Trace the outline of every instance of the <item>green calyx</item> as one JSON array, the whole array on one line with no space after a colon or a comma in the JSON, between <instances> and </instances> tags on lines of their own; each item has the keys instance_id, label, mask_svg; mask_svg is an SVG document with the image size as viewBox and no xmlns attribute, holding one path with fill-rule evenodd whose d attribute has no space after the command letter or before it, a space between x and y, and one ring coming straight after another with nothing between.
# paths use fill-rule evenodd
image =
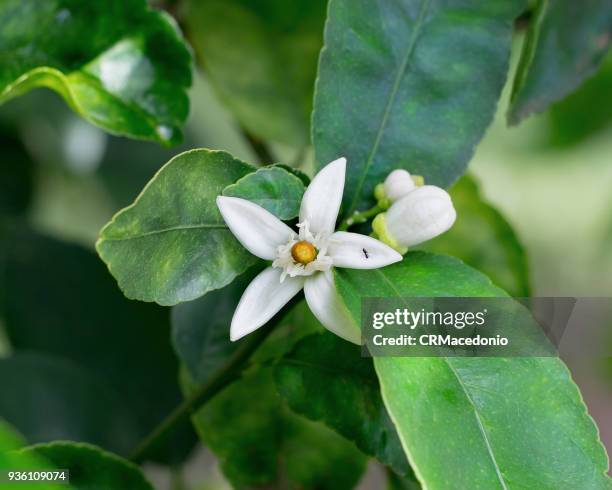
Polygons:
<instances>
[{"instance_id":1,"label":"green calyx","mask_svg":"<svg viewBox=\"0 0 612 490\"><path fill-rule=\"evenodd\" d=\"M424 177L420 175L411 175L411 177L416 187L420 187L424 185L425 183Z\"/></svg>"},{"instance_id":2,"label":"green calyx","mask_svg":"<svg viewBox=\"0 0 612 490\"><path fill-rule=\"evenodd\" d=\"M374 191L374 197L375 197L377 201L382 201L380 200L386 199L385 189L384 188L384 184L380 183L375 186Z\"/></svg>"},{"instance_id":3,"label":"green calyx","mask_svg":"<svg viewBox=\"0 0 612 490\"><path fill-rule=\"evenodd\" d=\"M372 222L372 227L375 237L379 240L388 245L403 255L408 251L408 248L403 246L398 243L396 239L392 236L388 230L386 222L386 213L381 213L376 216Z\"/></svg>"},{"instance_id":4,"label":"green calyx","mask_svg":"<svg viewBox=\"0 0 612 490\"><path fill-rule=\"evenodd\" d=\"M389 208L392 203L386 194L384 186L384 183L380 183L375 186L373 195L377 201L377 206L385 210ZM412 175L410 176L416 187L422 187L425 183L424 177L420 175Z\"/></svg>"},{"instance_id":5,"label":"green calyx","mask_svg":"<svg viewBox=\"0 0 612 490\"><path fill-rule=\"evenodd\" d=\"M377 206L383 210L388 209L392 203L386 195L383 183L380 183L375 186L374 192L374 196L377 201Z\"/></svg>"}]
</instances>

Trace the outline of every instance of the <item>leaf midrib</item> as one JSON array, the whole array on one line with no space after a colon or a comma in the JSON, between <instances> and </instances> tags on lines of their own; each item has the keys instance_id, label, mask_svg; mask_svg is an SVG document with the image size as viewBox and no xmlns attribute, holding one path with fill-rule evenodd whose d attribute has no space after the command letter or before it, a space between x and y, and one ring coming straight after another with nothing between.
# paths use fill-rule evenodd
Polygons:
<instances>
[{"instance_id":1,"label":"leaf midrib","mask_svg":"<svg viewBox=\"0 0 612 490\"><path fill-rule=\"evenodd\" d=\"M59 82L64 90L64 93L59 93L74 110L90 122L107 128L107 120L102 117L98 117L90 111L86 110L81 101L75 93L74 88L75 83L71 76L78 75L89 81L90 86L94 88L119 105L128 112L132 112L141 118L147 125L149 130L154 133L158 125L155 121L154 116L135 104L120 97L103 86L99 78L87 72L81 67L71 72L67 72L51 66L44 65L32 68L7 84L0 93L0 104L14 97L11 93L22 85L28 83L34 77L41 75L52 78ZM45 81L41 79L41 83L35 83L33 87L46 87ZM106 52L102 51L100 56Z\"/></svg>"},{"instance_id":2,"label":"leaf midrib","mask_svg":"<svg viewBox=\"0 0 612 490\"><path fill-rule=\"evenodd\" d=\"M442 357L447 365L457 380L466 397L473 409L480 433L482 434L487 450L496 472L496 474L502 486L503 490L508 490L500 467L497 461L487 433L482 421L479 411L468 390L463 381L448 358Z\"/></svg>"},{"instance_id":3,"label":"leaf midrib","mask_svg":"<svg viewBox=\"0 0 612 490\"><path fill-rule=\"evenodd\" d=\"M422 0L420 7L418 16L404 57L400 65L393 83L382 118L375 137L374 143L366 161L365 166L355 190L351 204L346 212L347 216L352 214L359 199L359 197L375 155L378 150L382 136L386 128L390 114L402 80L405 74L408 64L413 53L422 27L424 18L432 0Z\"/></svg>"},{"instance_id":4,"label":"leaf midrib","mask_svg":"<svg viewBox=\"0 0 612 490\"><path fill-rule=\"evenodd\" d=\"M182 225L158 229L127 236L123 237L109 237L103 236L102 241L124 241L146 237L169 232L196 229L229 229L225 224L213 223L200 223L202 224L186 225Z\"/></svg>"},{"instance_id":5,"label":"leaf midrib","mask_svg":"<svg viewBox=\"0 0 612 490\"><path fill-rule=\"evenodd\" d=\"M489 455L503 490L508 490L503 474L495 456L489 437L483 424L479 410L472 399L463 381L452 365L447 357L441 357L456 378L461 388L472 408L478 425L479 430L483 438ZM401 293L389 279L385 276L381 270L377 269L375 271L399 298L403 297Z\"/></svg>"}]
</instances>

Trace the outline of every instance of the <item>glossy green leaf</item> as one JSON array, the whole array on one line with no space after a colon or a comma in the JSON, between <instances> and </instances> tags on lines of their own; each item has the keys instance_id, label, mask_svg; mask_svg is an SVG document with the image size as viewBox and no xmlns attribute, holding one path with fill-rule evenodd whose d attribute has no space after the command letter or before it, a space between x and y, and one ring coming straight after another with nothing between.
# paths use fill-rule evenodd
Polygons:
<instances>
[{"instance_id":1,"label":"glossy green leaf","mask_svg":"<svg viewBox=\"0 0 612 490\"><path fill-rule=\"evenodd\" d=\"M452 255L462 260L472 267L486 274L497 285L516 297L529 297L528 263L525 253L513 229L500 213L484 200L474 179L464 176L449 190L457 213L457 220L449 231L419 247L427 251Z\"/></svg>"},{"instance_id":2,"label":"glossy green leaf","mask_svg":"<svg viewBox=\"0 0 612 490\"><path fill-rule=\"evenodd\" d=\"M223 471L235 488L274 486L285 484L292 488L337 490L354 488L365 467L365 458L353 445L323 425L308 421L290 412L283 404L275 388L270 368L263 368L228 386L194 415L194 423L203 441L219 457Z\"/></svg>"},{"instance_id":3,"label":"glossy green leaf","mask_svg":"<svg viewBox=\"0 0 612 490\"><path fill-rule=\"evenodd\" d=\"M232 317L241 296L251 280L259 269L255 267L224 288L210 292L196 300L180 304L172 308L172 340L177 354L187 369L191 377L201 383L206 382L211 375L219 370L240 344L239 342L230 342L229 329Z\"/></svg>"},{"instance_id":4,"label":"glossy green leaf","mask_svg":"<svg viewBox=\"0 0 612 490\"><path fill-rule=\"evenodd\" d=\"M223 371L237 349L241 346L242 342L232 342L229 337L230 325L234 312L245 289L261 268L256 266L227 286L219 290L211 292L196 300L175 306L172 310L172 338L175 350L182 362L185 369L183 373L196 384L203 384L209 382L211 377ZM323 327L315 321L311 322L307 315L310 313L304 301L294 306L287 305L287 312L281 312L278 318L272 320L275 324L263 343L251 354L249 365L264 365L274 362L292 349L300 339L315 332L319 332Z\"/></svg>"},{"instance_id":5,"label":"glossy green leaf","mask_svg":"<svg viewBox=\"0 0 612 490\"><path fill-rule=\"evenodd\" d=\"M19 451L19 455L41 457L48 461L50 469L68 469L70 473L70 488L77 490L108 490L112 489L147 490L153 490L153 486L147 481L141 469L136 465L116 455L89 444L62 441L30 446Z\"/></svg>"},{"instance_id":6,"label":"glossy green leaf","mask_svg":"<svg viewBox=\"0 0 612 490\"><path fill-rule=\"evenodd\" d=\"M595 72L609 48L612 36L612 4L607 0L589 0L578 2L571 0L539 0L530 24L515 77L508 119L510 123L517 123L531 113L545 111L551 103L563 98L578 87L584 80Z\"/></svg>"},{"instance_id":7,"label":"glossy green leaf","mask_svg":"<svg viewBox=\"0 0 612 490\"><path fill-rule=\"evenodd\" d=\"M315 333L321 333L326 330L313 315L305 300L297 302L280 321L278 325L265 341L253 355L251 359L253 364L267 365L276 362L291 351L301 340Z\"/></svg>"},{"instance_id":8,"label":"glossy green leaf","mask_svg":"<svg viewBox=\"0 0 612 490\"><path fill-rule=\"evenodd\" d=\"M609 488L610 482L607 476L608 461L596 428L566 367L558 358L506 358L380 357L373 359L385 404L397 429L407 456L421 483L429 489L482 488ZM360 315L361 297L506 296L502 290L492 285L488 278L453 258L417 252L408 254L401 263L373 271L338 270L336 283L342 297L357 321Z\"/></svg>"},{"instance_id":9,"label":"glossy green leaf","mask_svg":"<svg viewBox=\"0 0 612 490\"><path fill-rule=\"evenodd\" d=\"M0 48L0 102L19 96L36 87L47 87L59 93L74 110L90 122L114 134L156 141L166 144L175 144L181 137L181 127L188 113L188 101L186 90L191 85L191 54L172 19L164 13L150 10L144 0L110 0L105 2L69 0L4 0L0 5L0 21L3 42Z\"/></svg>"},{"instance_id":10,"label":"glossy green leaf","mask_svg":"<svg viewBox=\"0 0 612 490\"><path fill-rule=\"evenodd\" d=\"M127 297L144 301L154 301L163 305L171 305L197 298L209 291L226 285L256 262L256 258L241 246L226 226L217 208L215 200L225 188L255 169L225 152L202 150L187 151L170 160L147 185L135 202L121 211L102 229L96 248Z\"/></svg>"},{"instance_id":11,"label":"glossy green leaf","mask_svg":"<svg viewBox=\"0 0 612 490\"><path fill-rule=\"evenodd\" d=\"M16 351L33 351L51 354L76 363L81 369L102 380L121 400L122 406L130 418L131 433L121 435L121 449L129 451L163 419L182 399L177 381L178 365L169 342L170 328L168 310L156 305L130 301L123 296L104 266L94 253L79 246L69 244L20 228L16 228L3 237L0 247L3 274L0 278L0 309L11 345ZM178 430L176 439L169 441L165 454L155 454L157 459L173 462L186 455L195 439L186 423L182 431ZM32 308L32 299L36 298L36 308ZM109 446L117 452L116 446Z\"/></svg>"},{"instance_id":12,"label":"glossy green leaf","mask_svg":"<svg viewBox=\"0 0 612 490\"><path fill-rule=\"evenodd\" d=\"M513 21L526 4L523 0L509 0L505 2L405 0L386 0L373 4L366 0L331 0L325 34L325 44L320 61L313 116L313 138L318 169L341 155L348 159L347 181L344 196L344 215L373 205L373 189L393 169L404 168L415 174L423 175L428 183L447 187L463 173L477 143L492 119L500 93L506 78Z\"/></svg>"},{"instance_id":13,"label":"glossy green leaf","mask_svg":"<svg viewBox=\"0 0 612 490\"><path fill-rule=\"evenodd\" d=\"M289 2L282 0L190 0L185 18L190 38L211 82L219 95L242 125L258 137L298 146L306 146L309 142L310 116L312 105L312 94L325 16L326 0L300 0Z\"/></svg>"},{"instance_id":14,"label":"glossy green leaf","mask_svg":"<svg viewBox=\"0 0 612 490\"><path fill-rule=\"evenodd\" d=\"M307 337L279 361L275 369L275 377L279 391L286 399L292 410L313 420L322 422L356 444L365 453L375 457L401 475L412 475L395 428L382 402L379 385L371 359L361 357L361 349L328 332Z\"/></svg>"},{"instance_id":15,"label":"glossy green leaf","mask_svg":"<svg viewBox=\"0 0 612 490\"><path fill-rule=\"evenodd\" d=\"M23 447L24 443L20 435L6 422L2 419L0 419L0 460L2 463L1 468L7 468L6 464L7 452L19 449Z\"/></svg>"},{"instance_id":16,"label":"glossy green leaf","mask_svg":"<svg viewBox=\"0 0 612 490\"><path fill-rule=\"evenodd\" d=\"M301 170L298 169L286 164L281 163L277 163L272 166L274 167L278 167L283 169L291 173L300 179L306 188L310 184L311 180L309 176Z\"/></svg>"},{"instance_id":17,"label":"glossy green leaf","mask_svg":"<svg viewBox=\"0 0 612 490\"><path fill-rule=\"evenodd\" d=\"M0 417L0 469L14 469L18 468L17 464L21 465L22 463L19 458L14 452L24 447L25 443L21 435L9 424ZM29 463L33 463L39 459L34 457L30 459ZM26 463L23 468L26 468L36 467Z\"/></svg>"},{"instance_id":18,"label":"glossy green leaf","mask_svg":"<svg viewBox=\"0 0 612 490\"><path fill-rule=\"evenodd\" d=\"M608 56L594 76L583 83L578 90L551 106L548 112L546 121L549 129L546 133L546 143L551 146L561 148L579 144L611 127L612 123L612 95L610 89L612 85L612 54Z\"/></svg>"},{"instance_id":19,"label":"glossy green leaf","mask_svg":"<svg viewBox=\"0 0 612 490\"><path fill-rule=\"evenodd\" d=\"M125 452L129 450L136 434L128 413L117 393L110 388L102 379L91 374L75 363L54 356L31 354L19 354L0 361L0 384L3 394L0 398L0 416L20 431L29 442L45 442L60 438L94 443L117 452Z\"/></svg>"},{"instance_id":20,"label":"glossy green leaf","mask_svg":"<svg viewBox=\"0 0 612 490\"><path fill-rule=\"evenodd\" d=\"M29 452L25 453L20 451L26 444L22 437L10 425L0 418L0 470L11 471L39 470L45 468L49 468L50 464L37 454ZM41 490L69 490L74 487L64 484L54 484L48 482L44 484L38 483L35 486ZM8 490L15 488L15 482L0 484L0 488ZM19 483L20 488L27 488L25 483Z\"/></svg>"},{"instance_id":21,"label":"glossy green leaf","mask_svg":"<svg viewBox=\"0 0 612 490\"><path fill-rule=\"evenodd\" d=\"M193 422L203 441L221 459L223 471L237 488L259 486L266 482L271 484L289 480L301 488L328 488L327 477L331 485L338 484L342 488L346 488L359 477L363 468L363 456L349 443L318 424L311 424L292 414L283 404L275 389L269 368L261 370L261 366L269 365L291 350L300 339L320 330L319 322L312 322L304 302L300 302L279 319L278 324L252 356L244 378L235 381L212 399L193 417ZM213 292L196 301L174 307L173 318L175 347L186 364L182 378L183 386L187 394L199 383L207 382L213 372L218 371L239 343L230 343L228 337L231 316L249 277L257 272L256 268L222 290ZM322 445L328 449L322 458L321 451ZM334 464L340 465L340 471L333 468ZM215 301L221 304L209 309ZM215 322L207 321L214 315Z\"/></svg>"},{"instance_id":22,"label":"glossy green leaf","mask_svg":"<svg viewBox=\"0 0 612 490\"><path fill-rule=\"evenodd\" d=\"M247 175L223 190L223 195L227 196L244 198L261 206L282 220L288 220L298 216L301 202L305 187L301 179L279 166L274 166L260 169L253 173Z\"/></svg>"}]
</instances>

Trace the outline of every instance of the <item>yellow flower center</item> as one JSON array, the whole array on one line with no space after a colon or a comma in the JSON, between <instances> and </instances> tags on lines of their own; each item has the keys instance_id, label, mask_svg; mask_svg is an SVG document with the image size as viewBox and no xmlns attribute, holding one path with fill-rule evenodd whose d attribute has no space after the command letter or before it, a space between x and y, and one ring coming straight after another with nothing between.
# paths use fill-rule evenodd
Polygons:
<instances>
[{"instance_id":1,"label":"yellow flower center","mask_svg":"<svg viewBox=\"0 0 612 490\"><path fill-rule=\"evenodd\" d=\"M317 256L317 250L310 242L306 241L299 241L292 246L291 251L291 255L295 262L305 265L315 260Z\"/></svg>"}]
</instances>

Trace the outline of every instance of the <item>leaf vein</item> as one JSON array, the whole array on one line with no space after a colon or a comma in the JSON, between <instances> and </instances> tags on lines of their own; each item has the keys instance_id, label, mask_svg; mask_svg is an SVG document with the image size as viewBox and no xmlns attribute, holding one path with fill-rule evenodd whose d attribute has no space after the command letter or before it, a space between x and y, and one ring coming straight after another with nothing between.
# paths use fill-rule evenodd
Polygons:
<instances>
[{"instance_id":1,"label":"leaf vein","mask_svg":"<svg viewBox=\"0 0 612 490\"><path fill-rule=\"evenodd\" d=\"M141 238L174 231L180 231L194 229L228 229L226 225L213 223L201 223L203 224L185 225L164 228L127 236L123 237L101 237L105 241L124 241Z\"/></svg>"},{"instance_id":2,"label":"leaf vein","mask_svg":"<svg viewBox=\"0 0 612 490\"><path fill-rule=\"evenodd\" d=\"M479 430L482 435L489 455L491 459L496 472L496 474L502 486L503 490L508 490L506 483L496 458L487 433L482 422L479 411L471 397L464 382L456 371L447 357L442 357L442 358L458 381L469 403L472 406ZM376 271L383 279L397 296L401 298L402 295L392 282L388 279L382 271L376 269Z\"/></svg>"},{"instance_id":3,"label":"leaf vein","mask_svg":"<svg viewBox=\"0 0 612 490\"><path fill-rule=\"evenodd\" d=\"M400 65L390 92L380 124L378 128L374 142L367 159L354 193L352 202L346 214L349 215L354 211L367 175L379 146L384 132L386 128L390 114L402 80L405 74L408 64L416 46L416 42L420 33L425 15L429 7L431 0L422 0L413 32L408 45L406 53Z\"/></svg>"},{"instance_id":4,"label":"leaf vein","mask_svg":"<svg viewBox=\"0 0 612 490\"><path fill-rule=\"evenodd\" d=\"M508 490L506 483L496 458L487 433L482 421L478 408L472 399L466 386L448 358L443 358L451 371L456 378L461 387L464 392L466 397L473 409L479 430L482 435L489 455L495 468L496 474L502 486L503 490Z\"/></svg>"}]
</instances>

